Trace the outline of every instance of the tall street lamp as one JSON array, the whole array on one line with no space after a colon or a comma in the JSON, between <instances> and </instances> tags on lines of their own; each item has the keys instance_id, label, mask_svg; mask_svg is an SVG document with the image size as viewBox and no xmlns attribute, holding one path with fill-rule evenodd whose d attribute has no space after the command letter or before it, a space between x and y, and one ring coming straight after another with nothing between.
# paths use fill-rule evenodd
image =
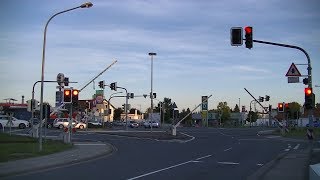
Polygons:
<instances>
[{"instance_id":1,"label":"tall street lamp","mask_svg":"<svg viewBox=\"0 0 320 180\"><path fill-rule=\"evenodd\" d=\"M39 129L40 127L39 136L39 151L42 151L42 137L41 133L42 129L43 109L43 94L44 78L44 74L45 56L46 38L46 34L48 25L51 20L56 16L63 13L74 10L80 8L89 8L93 6L94 5L90 2L87 2L77 7L65 10L57 13L50 17L45 26L44 33L43 45L42 62L41 80L41 86L40 103L40 124Z\"/></svg>"},{"instance_id":2,"label":"tall street lamp","mask_svg":"<svg viewBox=\"0 0 320 180\"><path fill-rule=\"evenodd\" d=\"M151 56L151 91L150 95L151 101L151 110L150 114L151 126L151 132L152 130L153 114L153 56L156 56L157 54L153 52L151 52L150 51L149 56Z\"/></svg>"}]
</instances>

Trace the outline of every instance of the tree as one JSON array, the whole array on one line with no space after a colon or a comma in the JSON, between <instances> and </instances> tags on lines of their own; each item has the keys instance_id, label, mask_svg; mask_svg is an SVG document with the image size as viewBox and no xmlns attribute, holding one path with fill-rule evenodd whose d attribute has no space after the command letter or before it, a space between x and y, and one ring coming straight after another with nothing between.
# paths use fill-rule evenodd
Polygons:
<instances>
[{"instance_id":1,"label":"tree","mask_svg":"<svg viewBox=\"0 0 320 180\"><path fill-rule=\"evenodd\" d=\"M292 103L288 103L288 108L285 108L285 111L287 115L288 119L298 119L300 112L301 105L299 103L295 102L290 102Z\"/></svg>"},{"instance_id":2,"label":"tree","mask_svg":"<svg viewBox=\"0 0 320 180\"><path fill-rule=\"evenodd\" d=\"M240 110L238 104L236 104L234 108L233 112L240 112Z\"/></svg>"},{"instance_id":3,"label":"tree","mask_svg":"<svg viewBox=\"0 0 320 180\"><path fill-rule=\"evenodd\" d=\"M123 112L122 108L118 108L114 110L114 120L120 120L121 116L121 115L124 111Z\"/></svg>"},{"instance_id":4,"label":"tree","mask_svg":"<svg viewBox=\"0 0 320 180\"><path fill-rule=\"evenodd\" d=\"M181 123L191 126L192 124L192 114L191 114ZM189 108L186 109L188 110L183 109L180 113L179 115L181 119L183 118L191 112Z\"/></svg>"},{"instance_id":5,"label":"tree","mask_svg":"<svg viewBox=\"0 0 320 180\"><path fill-rule=\"evenodd\" d=\"M227 102L219 102L217 108L218 113L218 117L217 119L221 118L221 122L225 122L230 119L231 114L231 110L229 106L228 107Z\"/></svg>"},{"instance_id":6,"label":"tree","mask_svg":"<svg viewBox=\"0 0 320 180\"><path fill-rule=\"evenodd\" d=\"M259 117L257 112L249 111L249 113L247 117L246 121L251 122L256 122Z\"/></svg>"}]
</instances>

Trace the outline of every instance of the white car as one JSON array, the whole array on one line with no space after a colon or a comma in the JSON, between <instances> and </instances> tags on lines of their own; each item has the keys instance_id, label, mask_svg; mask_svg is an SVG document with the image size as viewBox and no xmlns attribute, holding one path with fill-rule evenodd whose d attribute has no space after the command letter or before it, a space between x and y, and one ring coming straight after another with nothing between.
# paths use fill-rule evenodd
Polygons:
<instances>
[{"instance_id":1,"label":"white car","mask_svg":"<svg viewBox=\"0 0 320 180\"><path fill-rule=\"evenodd\" d=\"M147 128L151 128L151 126L154 128L159 128L160 126L159 122L154 121L150 122L152 121L147 121L144 123L144 127Z\"/></svg>"},{"instance_id":2,"label":"white car","mask_svg":"<svg viewBox=\"0 0 320 180\"><path fill-rule=\"evenodd\" d=\"M69 119L67 118L56 118L53 123L53 127L59 128L60 129L64 129L62 128L68 127L69 121ZM72 121L72 125L76 128L78 129L82 129L86 128L86 124L81 122L78 122L73 119Z\"/></svg>"},{"instance_id":3,"label":"white car","mask_svg":"<svg viewBox=\"0 0 320 180\"><path fill-rule=\"evenodd\" d=\"M11 127L23 129L28 127L30 126L28 121L26 120L20 120L14 117L12 117L11 126ZM9 116L5 115L0 115L0 122L2 127L10 127L9 120Z\"/></svg>"}]
</instances>

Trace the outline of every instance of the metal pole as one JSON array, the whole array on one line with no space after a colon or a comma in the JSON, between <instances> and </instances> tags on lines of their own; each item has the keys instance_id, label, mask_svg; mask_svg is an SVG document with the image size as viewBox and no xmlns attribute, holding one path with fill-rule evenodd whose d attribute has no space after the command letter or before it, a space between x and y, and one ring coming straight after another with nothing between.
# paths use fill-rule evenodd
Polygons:
<instances>
[{"instance_id":1,"label":"metal pole","mask_svg":"<svg viewBox=\"0 0 320 180\"><path fill-rule=\"evenodd\" d=\"M42 58L41 81L41 85L40 102L40 124L39 143L39 150L41 153L42 149L42 130L43 108L43 103L44 85L44 76L45 58L46 38L46 34L48 25L51 20L56 16L63 13L74 10L80 8L87 8L92 7L92 3L85 3L80 6L62 11L57 13L50 17L45 26L44 32L43 45Z\"/></svg>"},{"instance_id":2,"label":"metal pole","mask_svg":"<svg viewBox=\"0 0 320 180\"><path fill-rule=\"evenodd\" d=\"M150 124L151 128L151 133L152 131L153 115L153 56L154 56L157 54L152 52L148 54L151 56L151 92L150 96L151 100L151 109L150 114L151 126Z\"/></svg>"},{"instance_id":3,"label":"metal pole","mask_svg":"<svg viewBox=\"0 0 320 180\"><path fill-rule=\"evenodd\" d=\"M308 73L308 87L311 88L312 88L312 72L311 61L309 56L307 52L302 48L297 46L284 44L271 42L264 41L258 40L253 40L253 42L261 43L266 44L279 46L284 47L290 48L297 49L303 52L307 58L308 64L308 69L307 67ZM314 112L313 111L314 107L311 107L313 108L308 110L309 124L311 129L313 130L313 116Z\"/></svg>"}]
</instances>

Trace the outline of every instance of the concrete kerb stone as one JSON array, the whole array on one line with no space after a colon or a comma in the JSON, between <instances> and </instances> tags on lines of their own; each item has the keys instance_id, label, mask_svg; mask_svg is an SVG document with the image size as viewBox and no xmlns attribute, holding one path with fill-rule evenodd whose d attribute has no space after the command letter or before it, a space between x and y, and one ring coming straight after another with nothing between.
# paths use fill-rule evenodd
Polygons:
<instances>
[{"instance_id":1,"label":"concrete kerb stone","mask_svg":"<svg viewBox=\"0 0 320 180\"><path fill-rule=\"evenodd\" d=\"M277 157L261 167L260 169L253 174L248 177L247 180L252 180L263 179L264 176L274 167L275 167L276 164L288 154L288 152L284 152L284 153L279 154Z\"/></svg>"},{"instance_id":2,"label":"concrete kerb stone","mask_svg":"<svg viewBox=\"0 0 320 180\"><path fill-rule=\"evenodd\" d=\"M23 159L4 163L0 163L0 177L5 177L13 175L18 175L30 173L31 171L34 172L52 168L62 166L66 166L74 164L88 161L100 158L105 157L112 154L116 149L114 146L108 143L104 143L106 148L99 152L95 147L94 153L88 152L81 152L82 145L75 145L72 149L61 152L48 155L31 158ZM75 154L81 155L77 157L72 156ZM80 156L85 154L88 156Z\"/></svg>"},{"instance_id":3,"label":"concrete kerb stone","mask_svg":"<svg viewBox=\"0 0 320 180\"><path fill-rule=\"evenodd\" d=\"M261 180L265 179L265 176L273 169L277 167L275 166L279 163L281 163L281 160L286 159L292 159L292 157L290 157L290 151L288 152L284 152L280 154L274 159L269 162L263 166L257 171L253 174L248 177L247 180L252 180L261 179ZM309 145L309 146L306 150L307 161L309 162L310 160L313 147L313 145ZM289 171L283 171L283 173L292 173ZM274 177L271 179L275 179L279 177Z\"/></svg>"}]
</instances>

